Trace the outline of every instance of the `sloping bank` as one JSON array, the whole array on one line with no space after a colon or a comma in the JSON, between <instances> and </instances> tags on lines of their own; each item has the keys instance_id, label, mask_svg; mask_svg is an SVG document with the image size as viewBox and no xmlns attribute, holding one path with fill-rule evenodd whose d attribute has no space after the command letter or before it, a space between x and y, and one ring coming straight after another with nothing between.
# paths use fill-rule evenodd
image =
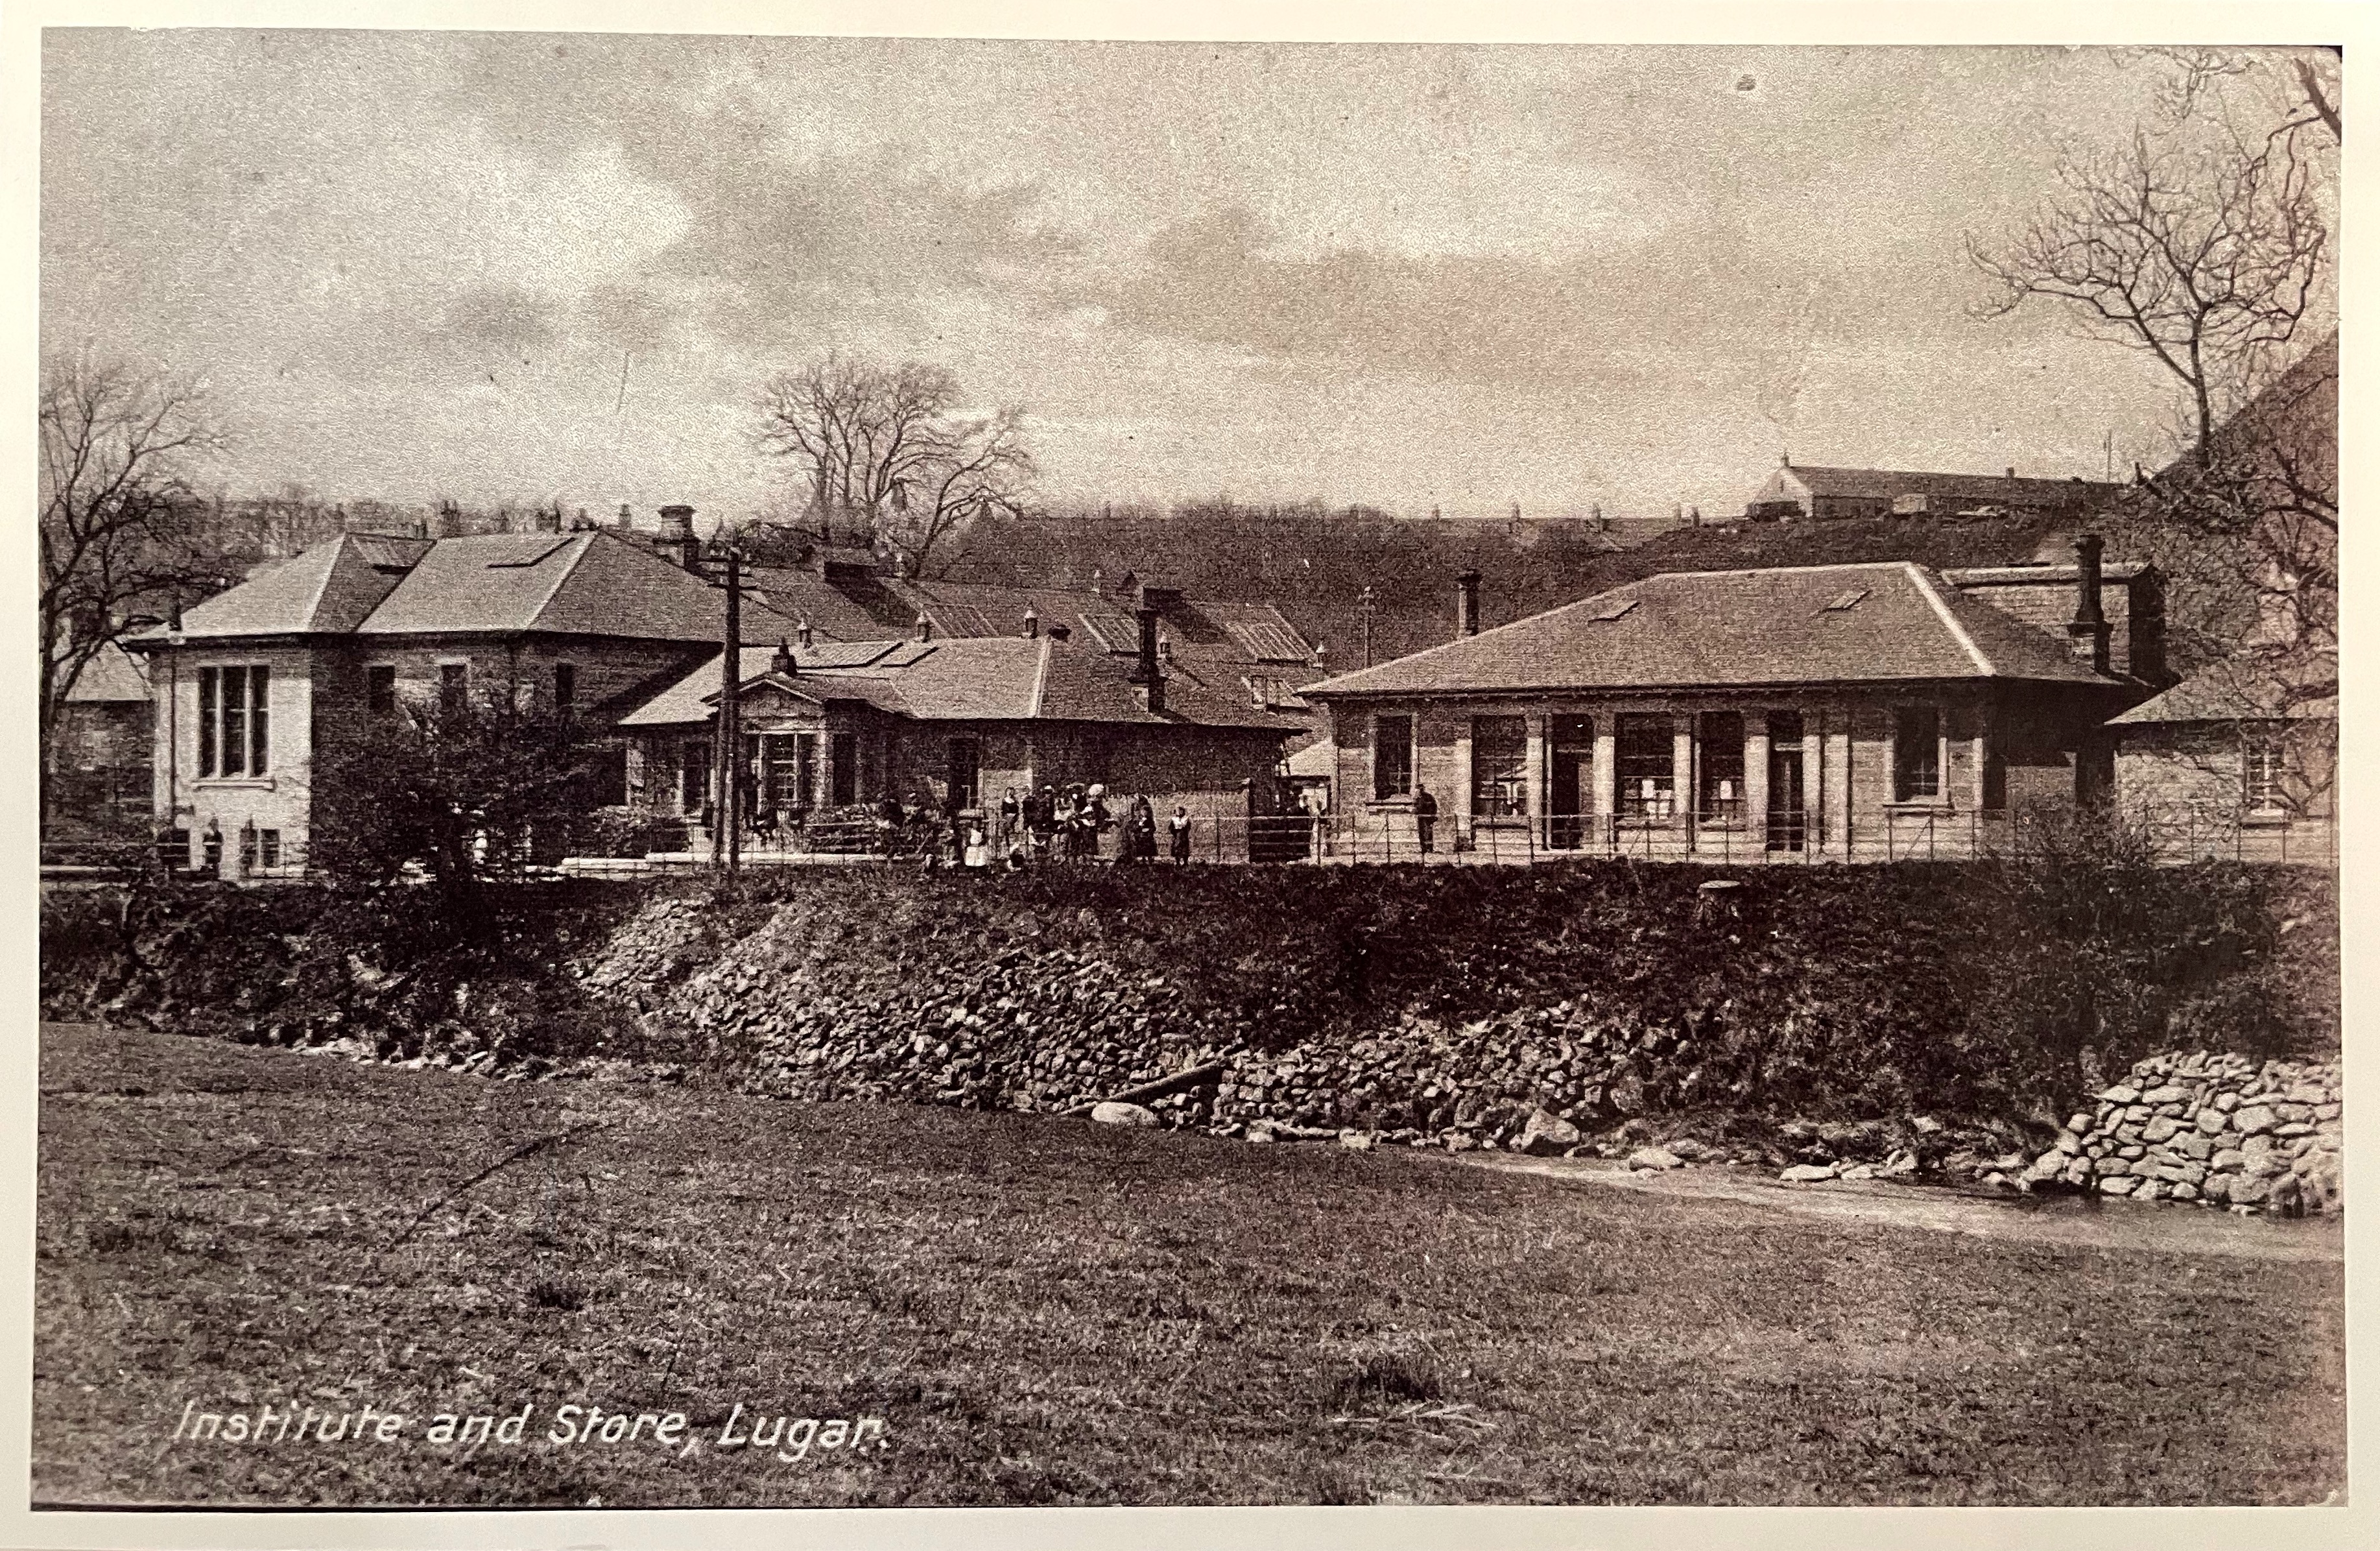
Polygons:
<instances>
[{"instance_id":1,"label":"sloping bank","mask_svg":"<svg viewBox=\"0 0 2380 1551\"><path fill-rule=\"evenodd\" d=\"M1841 1167L1880 1159L1893 1170L2023 1171L2075 1099L2161 1049L2226 1050L2246 1063L2336 1050L2336 918L2323 881L2301 873L2227 867L1782 869L1751 873L1725 902L1702 890L1707 870L1615 865L1509 870L1089 870L1018 877L802 876L764 885L729 903L698 896L655 898L581 971L589 991L638 1009L653 1036L699 1050L701 1062L749 1088L799 1099L886 1100L1063 1112L1187 1071L1211 1075L1146 1104L1160 1123L1281 1139L1340 1135L1430 1146L1626 1149L1662 1138L1675 1155Z\"/></svg>"},{"instance_id":2,"label":"sloping bank","mask_svg":"<svg viewBox=\"0 0 2380 1551\"><path fill-rule=\"evenodd\" d=\"M2330 1117L2276 1117L2271 1143L2208 1146L2166 1131L2229 1091L2235 1110L2321 1080L2271 1062L2337 1055L2338 920L2327 879L2298 870L2072 863L2020 870L1950 864L1750 871L1724 902L1704 891L1707 870L1622 864L1504 869L1059 869L993 878L876 871L794 873L732 890L579 886L505 896L475 930L439 926L407 893L211 889L44 901L42 983L45 1012L501 1076L715 1081L794 1098L888 1100L1062 1113L1187 1071L1202 1077L1145 1105L1158 1122L1237 1135L1626 1153L1662 1141L1670 1156L1888 1172L1986 1170L2109 1192L2207 1198L2208 1177L2294 1164ZM2223 1052L2235 1059L2176 1116L2107 1098L2059 1142L2070 1112L2162 1051Z\"/></svg>"}]
</instances>

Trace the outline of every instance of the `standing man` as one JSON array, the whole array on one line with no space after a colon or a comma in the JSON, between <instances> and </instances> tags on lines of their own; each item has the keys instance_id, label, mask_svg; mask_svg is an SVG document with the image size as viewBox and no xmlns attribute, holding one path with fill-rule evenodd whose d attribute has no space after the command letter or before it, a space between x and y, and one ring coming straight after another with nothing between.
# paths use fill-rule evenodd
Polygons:
<instances>
[{"instance_id":1,"label":"standing man","mask_svg":"<svg viewBox=\"0 0 2380 1551\"><path fill-rule=\"evenodd\" d=\"M1434 849L1434 829L1438 810L1437 800L1427 788L1416 782L1413 809L1420 851L1424 854L1430 854Z\"/></svg>"}]
</instances>

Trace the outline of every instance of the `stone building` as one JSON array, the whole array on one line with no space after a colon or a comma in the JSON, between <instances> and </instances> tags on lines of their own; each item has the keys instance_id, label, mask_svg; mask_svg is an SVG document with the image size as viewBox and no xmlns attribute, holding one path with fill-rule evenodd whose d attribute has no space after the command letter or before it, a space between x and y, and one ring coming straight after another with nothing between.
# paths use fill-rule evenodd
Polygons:
<instances>
[{"instance_id":1,"label":"stone building","mask_svg":"<svg viewBox=\"0 0 2380 1551\"><path fill-rule=\"evenodd\" d=\"M317 804L317 757L416 701L503 698L567 709L598 727L616 719L719 651L721 596L703 578L608 530L423 539L347 534L312 547L186 611L177 626L128 638L125 645L146 659L154 696L153 809L166 849L197 867L271 874L301 872ZM759 605L747 611L748 629L774 633L795 624Z\"/></svg>"},{"instance_id":2,"label":"stone building","mask_svg":"<svg viewBox=\"0 0 2380 1551\"><path fill-rule=\"evenodd\" d=\"M142 663L111 641L101 646L77 677L61 707L49 751L47 818L103 834L144 834L152 795L152 731L151 692Z\"/></svg>"},{"instance_id":3,"label":"stone building","mask_svg":"<svg viewBox=\"0 0 2380 1551\"><path fill-rule=\"evenodd\" d=\"M826 641L810 630L772 645L746 646L739 666L740 771L747 812L763 815L766 831L793 844L800 828L883 800L915 798L941 812L995 805L1004 793L1077 782L1190 807L1202 824L1269 811L1280 801L1276 776L1285 744L1309 731L1305 714L1266 705L1245 687L1237 663L1202 663L1166 647L1157 605L1136 609L1128 653L1112 651L1110 633L1030 627L1014 635L941 636L929 622L905 641ZM700 849L719 798L713 773L723 672L716 655L621 719L621 730L636 739L638 799L653 817L686 822L689 846Z\"/></svg>"},{"instance_id":4,"label":"stone building","mask_svg":"<svg viewBox=\"0 0 2380 1551\"><path fill-rule=\"evenodd\" d=\"M1771 473L1747 502L1743 517L1754 521L1917 516L1948 517L1990 514L2027 514L2081 518L2102 508L2123 486L2078 479L2020 478L2011 468L2002 477L1796 465L1788 460Z\"/></svg>"},{"instance_id":5,"label":"stone building","mask_svg":"<svg viewBox=\"0 0 2380 1551\"><path fill-rule=\"evenodd\" d=\"M2115 789L2121 809L2162 851L2313 861L2334 859L2337 812L2338 715L2335 664L2325 682L2315 683L2251 661L2213 666L2111 719Z\"/></svg>"},{"instance_id":6,"label":"stone building","mask_svg":"<svg viewBox=\"0 0 2380 1551\"><path fill-rule=\"evenodd\" d=\"M2098 540L2078 541L2066 618L2052 630L1980 601L1925 567L1900 562L1655 576L1492 630L1477 630L1476 574L1460 579L1459 635L1451 642L1305 689L1328 711L1336 754L1336 832L1350 855L1416 842L1415 800L1426 790L1436 810L1437 849L1628 850L1646 855L1865 857L1958 853L1989 845L2012 813L2071 810L2108 789L2106 718L2152 691L2115 665L2143 653L2137 639L2120 642L2105 609Z\"/></svg>"}]
</instances>

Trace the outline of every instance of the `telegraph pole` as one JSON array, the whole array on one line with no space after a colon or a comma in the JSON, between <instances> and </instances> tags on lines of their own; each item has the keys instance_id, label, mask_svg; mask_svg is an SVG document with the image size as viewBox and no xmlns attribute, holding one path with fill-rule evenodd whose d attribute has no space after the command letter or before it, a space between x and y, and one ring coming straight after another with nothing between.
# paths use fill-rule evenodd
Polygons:
<instances>
[{"instance_id":1,"label":"telegraph pole","mask_svg":"<svg viewBox=\"0 0 2380 1551\"><path fill-rule=\"evenodd\" d=\"M740 873L742 785L742 739L740 724L740 553L731 542L717 540L712 550L722 569L725 593L722 641L722 694L719 714L720 834L714 840L713 866L719 865L723 854L725 873L732 878Z\"/></svg>"},{"instance_id":2,"label":"telegraph pole","mask_svg":"<svg viewBox=\"0 0 2380 1551\"><path fill-rule=\"evenodd\" d=\"M1362 662L1366 668L1371 667L1373 657L1372 636L1372 623L1375 608L1375 591L1368 582L1360 592Z\"/></svg>"}]
</instances>

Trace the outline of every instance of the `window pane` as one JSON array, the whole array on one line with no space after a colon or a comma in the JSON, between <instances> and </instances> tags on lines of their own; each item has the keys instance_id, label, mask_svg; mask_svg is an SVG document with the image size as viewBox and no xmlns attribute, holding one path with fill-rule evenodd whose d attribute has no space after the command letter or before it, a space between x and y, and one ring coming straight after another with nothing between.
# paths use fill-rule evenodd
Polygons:
<instances>
[{"instance_id":1,"label":"window pane","mask_svg":"<svg viewBox=\"0 0 2380 1551\"><path fill-rule=\"evenodd\" d=\"M1473 719L1473 771L1472 812L1477 817L1505 817L1526 813L1526 719L1523 716L1490 716Z\"/></svg>"},{"instance_id":2,"label":"window pane","mask_svg":"<svg viewBox=\"0 0 2380 1551\"><path fill-rule=\"evenodd\" d=\"M1797 711L1770 711L1767 715L1768 736L1772 747L1799 745L1803 739L1803 723L1802 714Z\"/></svg>"},{"instance_id":3,"label":"window pane","mask_svg":"<svg viewBox=\"0 0 2380 1551\"><path fill-rule=\"evenodd\" d=\"M2269 743L2250 744L2244 751L2245 801L2250 809L2260 812L2275 812L2284 808L2283 788L2284 764L2280 746Z\"/></svg>"},{"instance_id":4,"label":"window pane","mask_svg":"<svg viewBox=\"0 0 2380 1551\"><path fill-rule=\"evenodd\" d=\"M557 713L568 713L574 706L576 687L575 664L562 663L554 666L554 703Z\"/></svg>"},{"instance_id":5,"label":"window pane","mask_svg":"<svg viewBox=\"0 0 2380 1551\"><path fill-rule=\"evenodd\" d=\"M267 698L269 669L262 665L249 668L250 710L249 720L249 773L261 776L269 771L269 748Z\"/></svg>"},{"instance_id":6,"label":"window pane","mask_svg":"<svg viewBox=\"0 0 2380 1551\"><path fill-rule=\"evenodd\" d=\"M1738 823L1742 817L1744 774L1744 723L1741 713L1707 713L1699 717L1698 762L1701 783L1696 805L1703 818L1720 823Z\"/></svg>"},{"instance_id":7,"label":"window pane","mask_svg":"<svg viewBox=\"0 0 2380 1551\"><path fill-rule=\"evenodd\" d=\"M1409 795L1412 789L1413 758L1413 718L1402 715L1378 715L1375 721L1374 751L1375 799L1386 799Z\"/></svg>"},{"instance_id":8,"label":"window pane","mask_svg":"<svg viewBox=\"0 0 2380 1551\"><path fill-rule=\"evenodd\" d=\"M247 746L247 669L240 667L222 668L222 704L219 746L222 774L226 776L244 775Z\"/></svg>"},{"instance_id":9,"label":"window pane","mask_svg":"<svg viewBox=\"0 0 2380 1551\"><path fill-rule=\"evenodd\" d=\"M209 778L216 774L217 733L216 724L219 701L219 669L209 667L199 670L199 776Z\"/></svg>"},{"instance_id":10,"label":"window pane","mask_svg":"<svg viewBox=\"0 0 2380 1551\"><path fill-rule=\"evenodd\" d=\"M1616 717L1616 776L1618 812L1623 817L1666 822L1673 814L1676 793L1674 727L1668 714L1627 714Z\"/></svg>"},{"instance_id":11,"label":"window pane","mask_svg":"<svg viewBox=\"0 0 2380 1551\"><path fill-rule=\"evenodd\" d=\"M267 868L277 867L281 862L280 843L280 832L276 829L265 829L259 832L261 857L261 864Z\"/></svg>"},{"instance_id":12,"label":"window pane","mask_svg":"<svg viewBox=\"0 0 2380 1551\"><path fill-rule=\"evenodd\" d=\"M440 694L442 710L453 712L461 710L466 702L468 669L466 664L446 664L440 666L441 683Z\"/></svg>"},{"instance_id":13,"label":"window pane","mask_svg":"<svg viewBox=\"0 0 2380 1551\"><path fill-rule=\"evenodd\" d=\"M376 665L368 667L368 703L370 714L383 715L394 714L396 708L395 687L396 668L392 665Z\"/></svg>"},{"instance_id":14,"label":"window pane","mask_svg":"<svg viewBox=\"0 0 2380 1551\"><path fill-rule=\"evenodd\" d=\"M1894 742L1895 800L1901 801L1925 800L1939 796L1939 713L1930 709L1901 709L1896 715Z\"/></svg>"}]
</instances>

